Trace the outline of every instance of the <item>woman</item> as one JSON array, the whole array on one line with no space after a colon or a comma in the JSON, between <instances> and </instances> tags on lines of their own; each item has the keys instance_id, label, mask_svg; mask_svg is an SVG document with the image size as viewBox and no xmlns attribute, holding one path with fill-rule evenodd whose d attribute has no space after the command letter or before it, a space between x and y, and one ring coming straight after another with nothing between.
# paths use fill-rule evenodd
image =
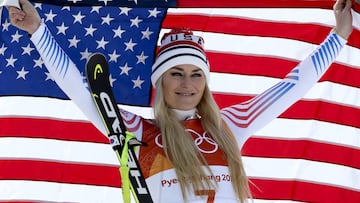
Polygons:
<instances>
[{"instance_id":1,"label":"woman","mask_svg":"<svg viewBox=\"0 0 360 203\"><path fill-rule=\"evenodd\" d=\"M152 196L155 202L245 202L251 195L248 187L248 183L240 155L240 149L249 136L275 118L305 94L325 72L345 44L352 30L351 0L338 0L334 5L334 12L336 20L336 26L320 46L308 57L297 66L280 82L263 93L246 102L219 110L208 87L210 71L204 48L204 40L187 29L175 29L164 35L159 52L152 68L151 80L156 90L154 105L154 120L147 120L128 112L122 112L127 127L140 139L150 146L140 148L138 158ZM12 24L26 31L31 35L31 39L41 55L47 68L57 83L62 89L82 110L87 117L105 134L101 119L90 95L82 81L82 77L75 66L57 44L33 7L27 0L20 0L22 10L12 7L8 7Z\"/></svg>"}]
</instances>

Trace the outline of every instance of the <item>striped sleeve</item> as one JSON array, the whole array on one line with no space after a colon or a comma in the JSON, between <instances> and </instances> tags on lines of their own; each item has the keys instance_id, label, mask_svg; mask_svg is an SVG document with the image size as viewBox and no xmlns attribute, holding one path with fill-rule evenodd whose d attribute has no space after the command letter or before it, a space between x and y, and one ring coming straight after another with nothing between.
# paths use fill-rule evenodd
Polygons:
<instances>
[{"instance_id":1,"label":"striped sleeve","mask_svg":"<svg viewBox=\"0 0 360 203\"><path fill-rule=\"evenodd\" d=\"M81 74L75 65L59 45L53 37L48 29L44 23L41 24L37 31L31 36L31 40L39 52L44 63L53 78L57 84L64 92L81 110L85 115L96 127L99 130L106 136L106 130L89 91L87 88L87 83L83 79Z\"/></svg>"},{"instance_id":2,"label":"striped sleeve","mask_svg":"<svg viewBox=\"0 0 360 203\"><path fill-rule=\"evenodd\" d=\"M313 53L308 56L305 60L300 63L279 82L262 93L243 103L224 108L221 111L223 117L238 140L239 146L242 147L246 140L254 133L259 130L282 113L293 104L304 96L326 71L330 66L346 43L347 41L336 34L331 32L327 37L316 49Z\"/></svg>"}]
</instances>

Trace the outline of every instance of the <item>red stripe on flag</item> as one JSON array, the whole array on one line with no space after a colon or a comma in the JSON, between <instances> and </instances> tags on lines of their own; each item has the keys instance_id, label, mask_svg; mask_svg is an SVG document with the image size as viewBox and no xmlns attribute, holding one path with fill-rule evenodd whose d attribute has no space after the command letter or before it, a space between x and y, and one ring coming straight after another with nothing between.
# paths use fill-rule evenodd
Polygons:
<instances>
[{"instance_id":1,"label":"red stripe on flag","mask_svg":"<svg viewBox=\"0 0 360 203\"><path fill-rule=\"evenodd\" d=\"M163 25L165 28L182 27L184 24L192 30L200 30L205 32L209 32L251 36L276 37L300 40L315 43L320 43L324 40L323 36L328 34L331 28L317 25L305 24L298 24L281 22L270 22L241 18L237 18L229 16L225 17L219 16L196 15L168 14L164 20ZM308 33L319 33L315 37Z\"/></svg>"},{"instance_id":2,"label":"red stripe on flag","mask_svg":"<svg viewBox=\"0 0 360 203\"><path fill-rule=\"evenodd\" d=\"M227 53L208 51L207 54L210 64L211 72L228 73L248 75L255 75L271 77L282 78L291 70L297 65L297 61L286 60L272 57L265 56L245 55L239 54ZM241 63L240 68L238 67Z\"/></svg>"},{"instance_id":3,"label":"red stripe on flag","mask_svg":"<svg viewBox=\"0 0 360 203\"><path fill-rule=\"evenodd\" d=\"M43 181L62 183L79 184L103 186L116 187L121 187L121 179L118 167L101 165L89 165L85 164L57 162L34 160L1 160L0 169L0 180L20 180Z\"/></svg>"},{"instance_id":4,"label":"red stripe on flag","mask_svg":"<svg viewBox=\"0 0 360 203\"><path fill-rule=\"evenodd\" d=\"M360 113L360 108L353 107L341 105L336 104L323 101L311 101L301 100L296 103L290 108L279 116L283 118L304 119L312 119L334 123L360 128L360 121L359 117Z\"/></svg>"},{"instance_id":5,"label":"red stripe on flag","mask_svg":"<svg viewBox=\"0 0 360 203\"><path fill-rule=\"evenodd\" d=\"M343 65L337 63L333 63L329 69L323 76L320 80L321 81L329 81L334 82L340 84L347 85L353 87L360 88L360 79L359 81L360 75L360 69L356 69L356 68Z\"/></svg>"},{"instance_id":6,"label":"red stripe on flag","mask_svg":"<svg viewBox=\"0 0 360 203\"><path fill-rule=\"evenodd\" d=\"M208 51L207 54L210 64L211 72L227 73L262 76L278 78L284 78L286 74L296 66L300 61L294 61L264 56L257 56L234 54ZM337 63L333 63L329 69L325 74L319 81L328 81L340 84L342 84L354 87L360 87L360 69L358 69Z\"/></svg>"},{"instance_id":7,"label":"red stripe on flag","mask_svg":"<svg viewBox=\"0 0 360 203\"><path fill-rule=\"evenodd\" d=\"M6 118L0 118L0 126L6 126L6 128L0 128L0 137L20 137L43 138L56 139L60 140L73 141L81 141L99 143L104 143L108 144L109 140L96 129L92 124L87 122L63 120L59 120L40 118L5 117Z\"/></svg>"},{"instance_id":8,"label":"red stripe on flag","mask_svg":"<svg viewBox=\"0 0 360 203\"><path fill-rule=\"evenodd\" d=\"M324 36L328 34L332 27L317 24L305 23L293 23L270 21L249 19L238 17L195 14L179 14L169 13L163 21L163 28L173 28L185 26L192 30L200 30L206 32L222 33L229 34L249 36L276 37L303 41L316 44L320 44L324 40ZM348 44L355 47L360 47L360 39L356 36L360 35L359 30L354 29L352 34L348 40ZM316 36L312 34L316 32Z\"/></svg>"}]
</instances>

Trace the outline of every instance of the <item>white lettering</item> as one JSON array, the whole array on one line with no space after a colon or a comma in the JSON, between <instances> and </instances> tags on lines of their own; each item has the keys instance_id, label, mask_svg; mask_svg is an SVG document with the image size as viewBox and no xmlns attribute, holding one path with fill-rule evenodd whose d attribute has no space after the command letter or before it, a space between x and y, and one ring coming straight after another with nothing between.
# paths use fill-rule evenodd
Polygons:
<instances>
[{"instance_id":1,"label":"white lettering","mask_svg":"<svg viewBox=\"0 0 360 203\"><path fill-rule=\"evenodd\" d=\"M114 120L112 123L112 130L117 133L120 133L122 141L124 137L121 133L120 122L120 118L117 116L115 107L113 106L110 98L109 95L104 92L100 92L100 98L103 105L105 109L106 113L109 118L113 118ZM146 187L146 185L142 185L141 181L141 174L140 170L137 166L135 156L134 158L133 153L129 148L128 153L128 166L130 169L130 174L132 178L136 180L137 184L137 187L138 194L148 194ZM136 187L134 184L133 187Z\"/></svg>"},{"instance_id":2,"label":"white lettering","mask_svg":"<svg viewBox=\"0 0 360 203\"><path fill-rule=\"evenodd\" d=\"M108 94L104 92L101 92L100 94L100 98L103 105L105 109L106 113L108 117L114 118L114 120L112 123L112 127L113 131L117 133L121 133L120 123L119 119L116 114L115 108L112 104L112 103Z\"/></svg>"}]
</instances>

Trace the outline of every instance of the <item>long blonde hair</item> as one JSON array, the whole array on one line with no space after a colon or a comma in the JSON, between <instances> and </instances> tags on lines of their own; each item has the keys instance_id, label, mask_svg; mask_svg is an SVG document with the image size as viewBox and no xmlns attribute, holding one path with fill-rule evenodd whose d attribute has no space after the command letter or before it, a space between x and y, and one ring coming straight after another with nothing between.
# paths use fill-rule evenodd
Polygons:
<instances>
[{"instance_id":1,"label":"long blonde hair","mask_svg":"<svg viewBox=\"0 0 360 203\"><path fill-rule=\"evenodd\" d=\"M187 198L187 192L193 189L194 191L203 190L216 189L217 185L206 178L206 171L213 175L208 163L195 145L192 137L185 131L184 127L174 114L174 113L166 104L163 93L162 82L161 76L156 84L156 92L153 106L155 115L155 121L161 132L163 146L166 156L174 166L180 185L183 197L186 202ZM233 188L239 199L239 203L250 197L250 193L247 179L241 158L240 151L229 128L223 121L220 115L220 111L212 95L208 85L206 85L203 96L197 107L197 112L201 117L201 123L203 127L213 138L225 155L227 160Z\"/></svg>"}]
</instances>

